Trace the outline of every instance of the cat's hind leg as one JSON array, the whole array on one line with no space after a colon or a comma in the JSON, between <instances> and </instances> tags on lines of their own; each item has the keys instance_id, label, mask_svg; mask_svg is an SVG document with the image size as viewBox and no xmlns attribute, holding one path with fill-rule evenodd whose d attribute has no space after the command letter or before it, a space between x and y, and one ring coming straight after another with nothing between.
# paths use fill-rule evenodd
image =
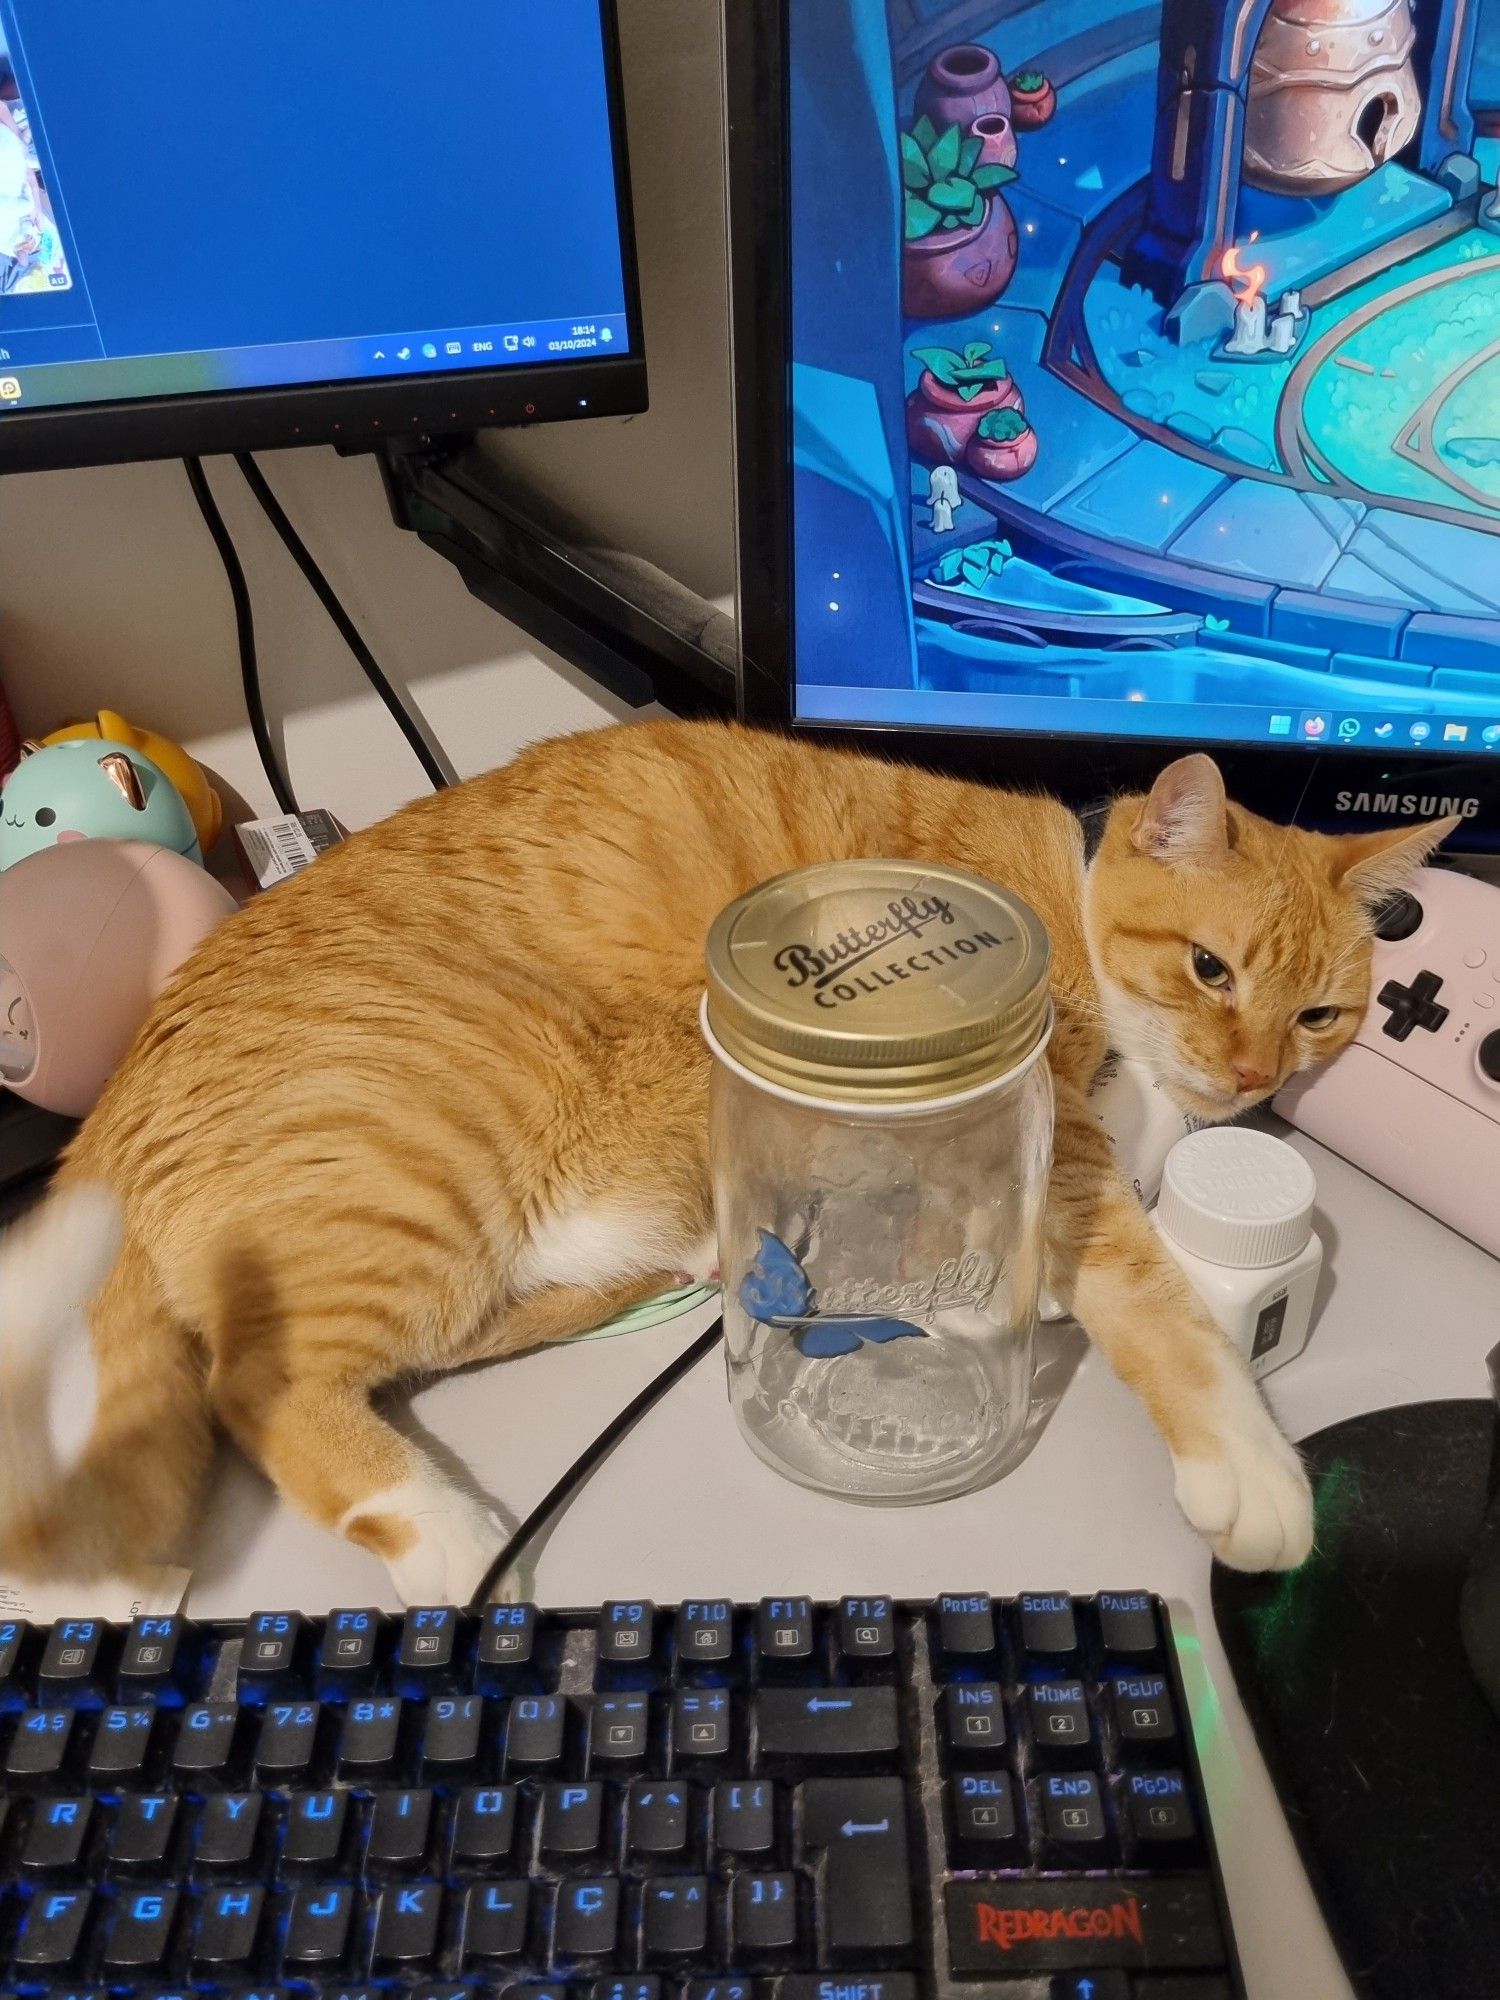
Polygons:
<instances>
[{"instance_id":1,"label":"cat's hind leg","mask_svg":"<svg viewBox=\"0 0 1500 2000\"><path fill-rule=\"evenodd\" d=\"M1116 1163L1102 1129L1079 1090L1059 1080L1054 1170L1049 1190L1047 1225L1050 1288L1144 1403L1172 1453L1177 1503L1226 1564L1245 1570L1294 1568L1310 1553L1313 1536L1312 1494L1300 1458L1278 1429L1241 1359L1213 1321L1160 1241Z\"/></svg>"}]
</instances>

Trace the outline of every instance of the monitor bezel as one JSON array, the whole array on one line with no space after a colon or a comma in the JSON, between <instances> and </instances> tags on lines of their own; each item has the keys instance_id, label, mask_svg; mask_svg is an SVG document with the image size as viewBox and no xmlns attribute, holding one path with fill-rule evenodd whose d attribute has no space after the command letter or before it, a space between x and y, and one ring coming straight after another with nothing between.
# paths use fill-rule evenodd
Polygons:
<instances>
[{"instance_id":1,"label":"monitor bezel","mask_svg":"<svg viewBox=\"0 0 1500 2000\"><path fill-rule=\"evenodd\" d=\"M460 436L482 428L643 413L649 404L620 46L617 0L598 0L602 31L630 353L599 358L332 381L107 402L18 408L0 414L0 474L192 455L330 443L357 451L395 441Z\"/></svg>"},{"instance_id":2,"label":"monitor bezel","mask_svg":"<svg viewBox=\"0 0 1500 2000\"><path fill-rule=\"evenodd\" d=\"M725 0L725 35L732 342L734 355L738 613L742 655L740 705L743 720L928 765L1049 792L1079 805L1146 784L1171 758L1199 749L1214 756L1234 797L1274 819L1346 832L1393 822L1389 816L1345 810L1339 796L1390 791L1466 801L1467 817L1451 846L1493 853L1500 849L1500 759L1437 755L1415 748L1399 751L1323 750L1296 742L1266 747L1164 736L1041 735L1033 732L909 725L809 722L796 717L791 374L792 353L791 194L787 0Z\"/></svg>"}]
</instances>

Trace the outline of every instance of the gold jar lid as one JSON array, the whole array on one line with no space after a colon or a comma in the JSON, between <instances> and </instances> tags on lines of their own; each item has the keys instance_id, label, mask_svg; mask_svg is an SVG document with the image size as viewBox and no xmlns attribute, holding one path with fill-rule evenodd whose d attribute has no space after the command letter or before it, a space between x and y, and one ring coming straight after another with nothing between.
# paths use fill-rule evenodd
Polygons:
<instances>
[{"instance_id":1,"label":"gold jar lid","mask_svg":"<svg viewBox=\"0 0 1500 2000\"><path fill-rule=\"evenodd\" d=\"M871 1102L906 1102L947 1096L1002 1077L1032 1054L1045 1034L1049 1013L1050 939L1036 914L1017 897L988 880L958 869L899 859L818 864L774 878L728 906L713 924L707 944L707 1017L711 1033L728 1056L768 1080L805 1095Z\"/></svg>"}]
</instances>

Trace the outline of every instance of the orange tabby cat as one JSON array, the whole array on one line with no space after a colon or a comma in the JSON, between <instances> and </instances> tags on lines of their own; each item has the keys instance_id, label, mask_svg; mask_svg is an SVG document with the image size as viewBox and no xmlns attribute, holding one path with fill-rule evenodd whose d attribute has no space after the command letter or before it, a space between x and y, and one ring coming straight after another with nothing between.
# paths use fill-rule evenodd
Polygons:
<instances>
[{"instance_id":1,"label":"orange tabby cat","mask_svg":"<svg viewBox=\"0 0 1500 2000\"><path fill-rule=\"evenodd\" d=\"M371 1393L396 1378L506 1355L579 1330L715 1262L705 1155L706 1057L695 1020L710 919L761 879L817 859L903 855L959 864L1007 883L1039 910L1054 940L1056 1157L1048 1214L1049 1284L1146 1404L1173 1455L1179 1504L1227 1562L1250 1568L1296 1565L1309 1551L1313 1525L1307 1481L1243 1368L1159 1245L1084 1099L1108 1044L1144 1060L1179 1103L1210 1120L1232 1117L1349 1041L1368 998L1371 909L1421 862L1452 824L1340 839L1284 830L1226 802L1216 766L1201 754L1170 765L1148 796L1119 800L1087 872L1079 823L1060 804L725 726L662 723L558 740L367 831L223 924L175 978L69 1153L54 1197L0 1256L0 1312L13 1432L0 1499L0 1563L31 1573L84 1578L168 1549L191 1519L217 1419L306 1514L384 1557L407 1602L464 1599L499 1543L498 1523L374 1411ZM45 1457L40 1361L69 1307L87 1300L99 1383L96 1425L79 1462L62 1472Z\"/></svg>"}]
</instances>

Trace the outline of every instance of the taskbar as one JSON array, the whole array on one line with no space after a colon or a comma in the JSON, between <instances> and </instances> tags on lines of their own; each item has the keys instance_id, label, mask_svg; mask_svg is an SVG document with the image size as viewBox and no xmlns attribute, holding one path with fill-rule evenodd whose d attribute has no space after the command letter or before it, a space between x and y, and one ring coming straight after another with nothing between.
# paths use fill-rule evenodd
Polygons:
<instances>
[{"instance_id":1,"label":"taskbar","mask_svg":"<svg viewBox=\"0 0 1500 2000\"><path fill-rule=\"evenodd\" d=\"M46 356L47 335L40 331L27 336L8 335L10 358L0 365L0 420L7 411L345 381L363 381L508 367L533 367L631 356L629 323L623 312L548 321L418 331L148 356Z\"/></svg>"},{"instance_id":2,"label":"taskbar","mask_svg":"<svg viewBox=\"0 0 1500 2000\"><path fill-rule=\"evenodd\" d=\"M798 722L861 727L903 727L1112 738L1145 738L1330 749L1500 754L1500 685L1499 681L1490 713L1477 712L1472 694L1430 688L1394 691L1383 710L1334 706L1317 709L1155 701L1144 698L1091 699L1072 695L1043 696L961 690L802 685L795 696Z\"/></svg>"}]
</instances>

